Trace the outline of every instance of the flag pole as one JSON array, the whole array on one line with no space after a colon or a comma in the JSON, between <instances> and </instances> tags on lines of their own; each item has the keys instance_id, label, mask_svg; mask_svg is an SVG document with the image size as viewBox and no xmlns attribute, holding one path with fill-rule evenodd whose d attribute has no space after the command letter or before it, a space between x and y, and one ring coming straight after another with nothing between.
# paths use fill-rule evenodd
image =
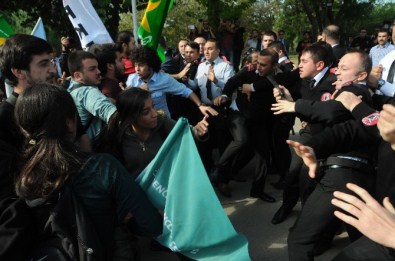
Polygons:
<instances>
[{"instance_id":1,"label":"flag pole","mask_svg":"<svg viewBox=\"0 0 395 261\"><path fill-rule=\"evenodd\" d=\"M137 19L137 13L136 0L131 0L132 6L132 11L133 27L133 32L135 43L136 47L138 43L138 37L137 32L138 28Z\"/></svg>"}]
</instances>

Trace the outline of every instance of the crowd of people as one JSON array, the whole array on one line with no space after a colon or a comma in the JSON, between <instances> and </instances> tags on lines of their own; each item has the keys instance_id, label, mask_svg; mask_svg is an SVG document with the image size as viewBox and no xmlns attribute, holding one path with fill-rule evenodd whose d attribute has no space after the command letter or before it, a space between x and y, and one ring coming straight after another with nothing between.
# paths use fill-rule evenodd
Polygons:
<instances>
[{"instance_id":1,"label":"crowd of people","mask_svg":"<svg viewBox=\"0 0 395 261\"><path fill-rule=\"evenodd\" d=\"M251 36L244 40L245 28L229 20L223 21L215 34L207 20L202 20L199 28L190 24L187 38L179 40L177 52L167 52L163 63L154 49L135 45L134 34L124 31L119 33L115 43L91 45L88 50L79 50L69 37L61 37L62 53L54 58L52 45L42 39L22 34L12 35L0 48L0 66L3 82L11 88L2 88L6 98L0 103L0 201L6 202L15 197L30 201L49 197L67 183L72 183L76 194L86 208L103 246L106 261L120 255L137 257L138 248L126 251L125 242L115 240L126 233L152 237L161 234L163 219L134 180L155 156L179 117L188 118L202 162L213 186L225 197L232 197L230 181L247 181L237 173L255 156L254 176L249 196L271 203L277 200L264 191L269 167L278 171L279 179L273 186L283 190L283 203L272 219L274 225L284 222L300 198L303 208L288 235L289 260L310 260L330 248L332 240L345 223L351 243L335 260L357 260L368 255L371 260L395 260L395 211L392 205L395 181L392 177L395 143L395 114L394 101L395 47L391 43L390 32L385 29L378 30L374 40L367 36L364 27L348 47L341 44L338 25L327 25L317 41L312 41L310 32L305 32L296 49L299 56L299 64L293 64L288 56L290 45L283 30L251 31ZM296 141L288 141L296 116L303 122ZM10 246L24 235L13 227L6 238ZM11 248L3 247L0 254L7 257ZM129 226L128 232L119 228Z\"/></svg>"}]
</instances>

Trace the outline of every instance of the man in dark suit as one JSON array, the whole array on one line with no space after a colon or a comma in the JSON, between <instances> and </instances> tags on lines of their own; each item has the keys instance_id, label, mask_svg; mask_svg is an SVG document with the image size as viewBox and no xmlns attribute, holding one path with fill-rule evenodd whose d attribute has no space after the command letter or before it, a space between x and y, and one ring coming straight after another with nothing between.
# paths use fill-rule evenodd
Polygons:
<instances>
[{"instance_id":1,"label":"man in dark suit","mask_svg":"<svg viewBox=\"0 0 395 261\"><path fill-rule=\"evenodd\" d=\"M330 51L321 44L314 44L308 47L302 52L301 59L299 66L299 75L301 79L297 84L290 89L294 101L300 98L313 101L320 101L329 100L335 89L332 84L336 79L335 75L330 73L329 67L332 63ZM286 219L301 196L303 201L308 193L302 194L306 189L302 186L308 186L309 181L301 182L299 174L303 164L299 157L293 155L288 173L285 176L283 196L283 204L275 214L272 220L272 224L278 224L282 222ZM311 123L301 117L302 123L302 128L299 133L300 140L305 140L322 131L325 127L320 123Z\"/></svg>"},{"instance_id":2,"label":"man in dark suit","mask_svg":"<svg viewBox=\"0 0 395 261\"><path fill-rule=\"evenodd\" d=\"M333 54L336 59L335 63L332 67L336 67L341 57L345 54L347 50L344 46L340 45L340 38L339 27L336 25L328 25L328 26L324 28L322 35L322 39L332 47Z\"/></svg>"},{"instance_id":3,"label":"man in dark suit","mask_svg":"<svg viewBox=\"0 0 395 261\"><path fill-rule=\"evenodd\" d=\"M269 156L269 150L272 124L275 118L270 110L271 104L275 102L273 95L272 96L274 85L268 80L267 76L274 74L278 64L278 54L272 50L266 49L261 51L258 59L257 70L250 70L244 69L228 80L224 88L222 96L218 96L214 101L214 104L219 106L227 102L230 98L235 90L237 90L237 95L236 99L231 101L228 117L228 126L233 139L221 156L217 165L218 171L218 188L221 193L226 196L231 196L230 191L227 185L230 179L229 172L234 158L249 144L252 146L257 156L257 160L254 181L250 193L252 197L259 198L267 202L275 202L274 198L264 192L264 188L267 171L267 163ZM288 77L284 74L277 74L272 77L282 85L289 86L288 82L292 81L292 77Z\"/></svg>"}]
</instances>

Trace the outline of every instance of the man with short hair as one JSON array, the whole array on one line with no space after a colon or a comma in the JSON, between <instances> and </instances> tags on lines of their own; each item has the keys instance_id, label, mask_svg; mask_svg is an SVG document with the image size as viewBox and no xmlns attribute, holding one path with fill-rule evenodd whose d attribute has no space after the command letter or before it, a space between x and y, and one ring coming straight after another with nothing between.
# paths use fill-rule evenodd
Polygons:
<instances>
[{"instance_id":1,"label":"man with short hair","mask_svg":"<svg viewBox=\"0 0 395 261\"><path fill-rule=\"evenodd\" d=\"M389 40L389 35L388 30L384 29L380 29L377 36L377 40L378 44L374 46L370 49L369 55L372 60L372 65L375 66L379 65L380 60L386 56L387 54L393 50L395 50L395 46L390 43Z\"/></svg>"},{"instance_id":2,"label":"man with short hair","mask_svg":"<svg viewBox=\"0 0 395 261\"><path fill-rule=\"evenodd\" d=\"M100 45L94 45L88 50L96 56L98 63L98 69L100 70L102 78L101 82L98 87L101 92L106 96L115 104L119 94L122 90L120 84L124 77L124 67L123 60L121 52L119 45L113 44L104 44Z\"/></svg>"},{"instance_id":3,"label":"man with short hair","mask_svg":"<svg viewBox=\"0 0 395 261\"><path fill-rule=\"evenodd\" d=\"M169 75L160 71L161 62L156 52L150 48L140 47L135 50L132 54L132 59L136 68L136 74L130 74L126 83L127 87L138 87L146 89L151 92L153 101L156 109L162 109L169 118L171 115L166 102L166 94L169 93L187 98L194 102L195 105L198 106L203 115L207 116L212 115L214 116L218 114L214 109L202 103L198 96L183 84L177 81Z\"/></svg>"},{"instance_id":4,"label":"man with short hair","mask_svg":"<svg viewBox=\"0 0 395 261\"><path fill-rule=\"evenodd\" d=\"M365 51L368 54L371 46L371 39L367 34L367 29L365 28L361 28L359 34L359 36L355 37L351 43L350 47L353 49Z\"/></svg>"},{"instance_id":5,"label":"man with short hair","mask_svg":"<svg viewBox=\"0 0 395 261\"><path fill-rule=\"evenodd\" d=\"M68 89L76 105L82 124L88 135L92 139L98 137L103 127L104 123L108 123L111 117L116 111L115 105L103 94L102 94L98 88L101 82L101 77L97 59L95 55L89 52L83 51L77 51L70 54L68 61L69 68L72 78Z\"/></svg>"},{"instance_id":6,"label":"man with short hair","mask_svg":"<svg viewBox=\"0 0 395 261\"><path fill-rule=\"evenodd\" d=\"M329 25L324 28L324 29L322 33L322 40L329 44L332 48L333 54L334 55L336 60L335 63L337 63L333 66L336 66L340 59L346 52L347 51L345 47L341 45L340 44L340 30L338 26L336 25Z\"/></svg>"},{"instance_id":7,"label":"man with short hair","mask_svg":"<svg viewBox=\"0 0 395 261\"><path fill-rule=\"evenodd\" d=\"M359 185L369 190L374 186L374 167L372 163L376 154L375 149L370 147L343 151L339 153L333 154L324 161L322 171L318 180L318 184L306 201L303 208L288 237L289 260L312 260L317 252L317 246L324 243L325 249L330 247L330 243L340 224L338 219L333 215L334 209L331 203L334 190L345 191L347 183L351 182ZM336 94L328 101L315 102L298 99L291 110L283 108L282 112L296 112L304 117L325 123L327 127L337 123L344 122L352 119L350 112L339 102L333 99L345 92L352 92L357 96L361 96L363 101L371 105L373 101L366 85L366 80L372 67L370 58L364 51L356 50L348 53L341 58L336 73L337 81L335 82ZM351 240L355 240L361 235L356 231L347 228Z\"/></svg>"},{"instance_id":8,"label":"man with short hair","mask_svg":"<svg viewBox=\"0 0 395 261\"><path fill-rule=\"evenodd\" d=\"M200 50L200 61L204 61L205 57L204 59L204 46L207 40L203 37L200 36L200 37L195 38L194 41L195 42L199 44Z\"/></svg>"},{"instance_id":9,"label":"man with short hair","mask_svg":"<svg viewBox=\"0 0 395 261\"><path fill-rule=\"evenodd\" d=\"M1 186L0 193L0 200L5 196L14 194L13 181L13 177L16 172L16 160L23 145L24 138L17 125L14 118L14 109L18 96L26 89L36 82L45 82L51 80L56 73L56 69L51 60L52 47L44 40L30 35L20 34L15 34L6 40L4 44L0 49L0 69L8 82L13 87L13 93L9 95L8 99L0 104L0 152L2 156L0 158L0 182Z\"/></svg>"},{"instance_id":10,"label":"man with short hair","mask_svg":"<svg viewBox=\"0 0 395 261\"><path fill-rule=\"evenodd\" d=\"M269 44L272 42L277 40L277 36L273 31L269 30L270 31L265 31L262 36L262 43L261 50L268 48Z\"/></svg>"},{"instance_id":11,"label":"man with short hair","mask_svg":"<svg viewBox=\"0 0 395 261\"><path fill-rule=\"evenodd\" d=\"M275 41L271 43L270 43L268 47L269 48L271 48L277 52L279 56L279 62L278 60L279 68L284 72L289 72L293 70L294 68L294 66L291 60L288 58L287 53L285 49L285 46L279 41Z\"/></svg>"}]
</instances>

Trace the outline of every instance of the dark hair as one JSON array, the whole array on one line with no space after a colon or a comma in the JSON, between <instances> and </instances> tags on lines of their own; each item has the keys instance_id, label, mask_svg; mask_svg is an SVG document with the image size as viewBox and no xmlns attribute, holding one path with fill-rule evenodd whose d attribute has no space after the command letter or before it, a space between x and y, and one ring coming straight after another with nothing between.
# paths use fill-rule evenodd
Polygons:
<instances>
[{"instance_id":1,"label":"dark hair","mask_svg":"<svg viewBox=\"0 0 395 261\"><path fill-rule=\"evenodd\" d=\"M323 30L322 34L327 35L325 36L333 40L338 41L340 40L340 30L338 26L336 25L327 25Z\"/></svg>"},{"instance_id":2,"label":"dark hair","mask_svg":"<svg viewBox=\"0 0 395 261\"><path fill-rule=\"evenodd\" d=\"M359 55L361 62L360 60L359 67L359 72L367 72L368 76L369 76L370 73L372 68L372 61L370 57L369 58L369 54L362 50L351 50L346 53L348 54L352 54L354 53Z\"/></svg>"},{"instance_id":3,"label":"dark hair","mask_svg":"<svg viewBox=\"0 0 395 261\"><path fill-rule=\"evenodd\" d=\"M259 54L259 50L258 50L255 48L251 47L247 47L242 51L241 58L241 66L244 66L247 61L250 62L252 62L252 54L257 53Z\"/></svg>"},{"instance_id":4,"label":"dark hair","mask_svg":"<svg viewBox=\"0 0 395 261\"><path fill-rule=\"evenodd\" d=\"M3 73L5 77L13 87L18 84L18 80L11 70L13 68L30 71L30 64L32 60L34 55L48 54L53 52L52 48L49 43L42 39L34 36L23 34L16 34L9 37L4 44L0 49L0 69Z\"/></svg>"},{"instance_id":5,"label":"dark hair","mask_svg":"<svg viewBox=\"0 0 395 261\"><path fill-rule=\"evenodd\" d=\"M287 55L285 48L283 43L279 41L275 41L271 42L268 46L268 48L273 48L276 52L283 51L284 54Z\"/></svg>"},{"instance_id":6,"label":"dark hair","mask_svg":"<svg viewBox=\"0 0 395 261\"><path fill-rule=\"evenodd\" d=\"M116 62L117 56L116 51L121 52L118 45L111 43L107 44L96 44L92 45L89 49L89 52L93 53L95 56L98 62L98 68L104 77L107 72L107 64L115 64Z\"/></svg>"},{"instance_id":7,"label":"dark hair","mask_svg":"<svg viewBox=\"0 0 395 261\"><path fill-rule=\"evenodd\" d=\"M326 43L321 41L322 42L317 42L305 48L302 52L303 53L301 54L310 53L312 60L316 63L320 61L323 61L325 66L329 66L335 61L332 49L330 45Z\"/></svg>"},{"instance_id":8,"label":"dark hair","mask_svg":"<svg viewBox=\"0 0 395 261\"><path fill-rule=\"evenodd\" d=\"M220 45L217 39L213 38L211 38L207 40L206 43L211 42L215 43L215 47L216 49L220 49Z\"/></svg>"},{"instance_id":9,"label":"dark hair","mask_svg":"<svg viewBox=\"0 0 395 261\"><path fill-rule=\"evenodd\" d=\"M263 36L273 36L275 41L276 39L277 41L277 34L271 30L267 30L269 31L265 31L263 34Z\"/></svg>"},{"instance_id":10,"label":"dark hair","mask_svg":"<svg viewBox=\"0 0 395 261\"><path fill-rule=\"evenodd\" d=\"M88 59L93 59L97 60L96 56L92 53L84 51L79 51L81 50L70 53L70 54L68 58L68 67L71 75L72 77L75 72L81 72L83 68L83 63L82 65L83 60Z\"/></svg>"},{"instance_id":11,"label":"dark hair","mask_svg":"<svg viewBox=\"0 0 395 261\"><path fill-rule=\"evenodd\" d=\"M189 41L186 45L197 51L199 54L200 50L200 45L198 43L191 41Z\"/></svg>"},{"instance_id":12,"label":"dark hair","mask_svg":"<svg viewBox=\"0 0 395 261\"><path fill-rule=\"evenodd\" d=\"M116 40L116 42L122 45L123 43L125 44L129 44L129 43L134 36L131 32L127 31L122 31L118 33Z\"/></svg>"},{"instance_id":13,"label":"dark hair","mask_svg":"<svg viewBox=\"0 0 395 261\"><path fill-rule=\"evenodd\" d=\"M151 93L143 89L137 87L133 87L123 91L119 94L118 99L116 104L117 110L111 118L108 124L100 136L97 148L97 152L104 152L113 154L116 158L122 162L124 162L124 160L121 147L123 142L123 138L126 132L131 126L131 124L137 120L141 115L144 109L146 101L151 97Z\"/></svg>"},{"instance_id":14,"label":"dark hair","mask_svg":"<svg viewBox=\"0 0 395 261\"><path fill-rule=\"evenodd\" d=\"M152 68L154 72L159 72L161 68L161 61L155 50L152 49L147 47L139 47L132 51L131 59L134 63L138 63L145 64Z\"/></svg>"},{"instance_id":15,"label":"dark hair","mask_svg":"<svg viewBox=\"0 0 395 261\"><path fill-rule=\"evenodd\" d=\"M268 48L261 50L259 54L261 56L269 56L271 57L271 61L273 65L278 63L279 58L278 53L271 49L266 49Z\"/></svg>"},{"instance_id":16,"label":"dark hair","mask_svg":"<svg viewBox=\"0 0 395 261\"><path fill-rule=\"evenodd\" d=\"M78 152L73 144L69 139L69 134L67 124L67 120L76 120L77 110L73 100L69 93L61 87L47 83L37 83L27 89L18 97L15 109L15 118L25 138L26 144L26 148L24 152L24 164L20 173L16 181L16 191L19 196L25 199L33 199L47 196L60 187L65 181L78 172L83 163L83 153Z\"/></svg>"}]
</instances>

